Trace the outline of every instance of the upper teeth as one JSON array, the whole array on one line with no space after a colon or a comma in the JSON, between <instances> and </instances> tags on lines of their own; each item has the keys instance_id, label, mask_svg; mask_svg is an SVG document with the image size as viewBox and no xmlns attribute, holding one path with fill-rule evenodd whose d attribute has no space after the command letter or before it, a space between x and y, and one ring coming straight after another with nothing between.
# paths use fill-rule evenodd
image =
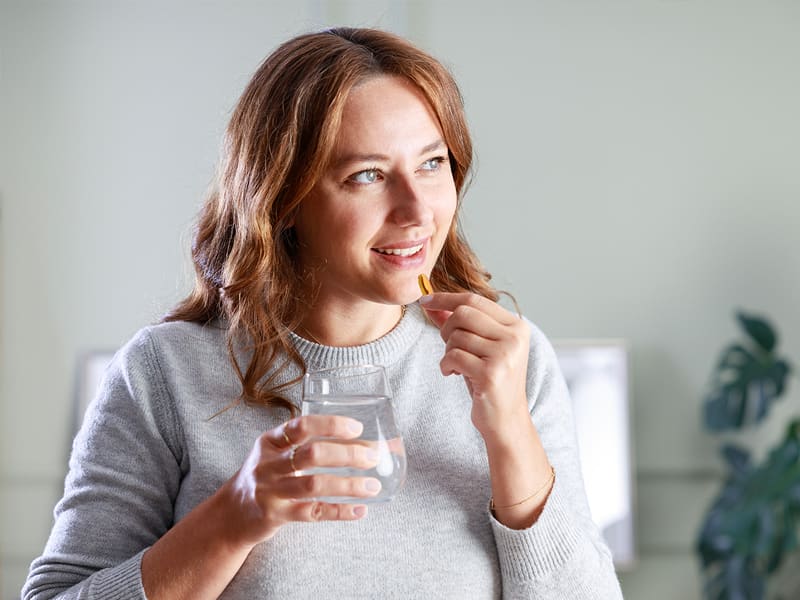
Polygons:
<instances>
[{"instance_id":1,"label":"upper teeth","mask_svg":"<svg viewBox=\"0 0 800 600\"><path fill-rule=\"evenodd\" d=\"M415 246L407 248L399 249L376 249L378 252L386 254L402 256L410 256L419 252L422 248L424 244L420 244Z\"/></svg>"}]
</instances>

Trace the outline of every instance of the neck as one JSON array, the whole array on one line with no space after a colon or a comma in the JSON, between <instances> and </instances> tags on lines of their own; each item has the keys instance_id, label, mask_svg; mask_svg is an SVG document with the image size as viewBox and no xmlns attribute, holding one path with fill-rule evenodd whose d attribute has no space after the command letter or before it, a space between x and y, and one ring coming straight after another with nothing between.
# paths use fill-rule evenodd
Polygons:
<instances>
[{"instance_id":1,"label":"neck","mask_svg":"<svg viewBox=\"0 0 800 600\"><path fill-rule=\"evenodd\" d=\"M296 332L300 336L322 345L341 347L362 345L376 340L388 333L397 326L405 311L405 306L375 304L371 309L315 310L305 316Z\"/></svg>"}]
</instances>

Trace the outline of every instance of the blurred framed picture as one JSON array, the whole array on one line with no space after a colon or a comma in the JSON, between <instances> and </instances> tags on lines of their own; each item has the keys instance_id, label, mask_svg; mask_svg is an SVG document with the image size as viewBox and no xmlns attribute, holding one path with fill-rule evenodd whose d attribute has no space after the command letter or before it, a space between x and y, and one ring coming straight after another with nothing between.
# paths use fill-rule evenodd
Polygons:
<instances>
[{"instance_id":1,"label":"blurred framed picture","mask_svg":"<svg viewBox=\"0 0 800 600\"><path fill-rule=\"evenodd\" d=\"M105 371L113 358L115 352L107 351L85 353L79 360L74 404L73 425L73 436L77 433L81 426L86 409L97 393Z\"/></svg>"},{"instance_id":2,"label":"blurred framed picture","mask_svg":"<svg viewBox=\"0 0 800 600\"><path fill-rule=\"evenodd\" d=\"M612 552L616 568L624 570L635 562L633 473L630 418L628 359L628 350L623 340L556 340L554 345L560 366L571 394L584 482L593 519L600 528Z\"/></svg>"}]
</instances>

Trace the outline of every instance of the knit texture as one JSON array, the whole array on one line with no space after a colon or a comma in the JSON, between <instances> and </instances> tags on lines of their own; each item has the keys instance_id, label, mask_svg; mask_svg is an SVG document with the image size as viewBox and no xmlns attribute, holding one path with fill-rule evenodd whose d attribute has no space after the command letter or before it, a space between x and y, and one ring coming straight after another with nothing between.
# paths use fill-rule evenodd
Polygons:
<instances>
[{"instance_id":1,"label":"knit texture","mask_svg":"<svg viewBox=\"0 0 800 600\"><path fill-rule=\"evenodd\" d=\"M511 530L495 520L487 509L491 490L484 442L470 421L471 399L461 376L442 377L438 364L445 348L437 329L426 321L419 306L411 304L397 327L379 340L357 347L326 347L294 336L294 342L310 368L362 363L382 364L387 368L398 425L403 434L408 460L407 482L390 503L370 505L368 517L356 522L297 523L282 527L273 538L255 547L221 597L228 599L277 598L284 599L459 598L621 599L609 552L589 514L579 466L569 396L552 347L539 329L532 325L527 389L532 418L558 476L538 522L526 530ZM142 329L116 356L74 442L63 497L55 508L55 524L42 556L33 562L22 598L145 598L141 582L141 554L172 526L217 489L239 469L260 433L287 420L288 411L239 404L211 418L238 398L240 386L228 358L223 327L178 322ZM300 406L300 387L288 389L289 400ZM285 382L301 373L294 366L280 377Z\"/></svg>"}]
</instances>

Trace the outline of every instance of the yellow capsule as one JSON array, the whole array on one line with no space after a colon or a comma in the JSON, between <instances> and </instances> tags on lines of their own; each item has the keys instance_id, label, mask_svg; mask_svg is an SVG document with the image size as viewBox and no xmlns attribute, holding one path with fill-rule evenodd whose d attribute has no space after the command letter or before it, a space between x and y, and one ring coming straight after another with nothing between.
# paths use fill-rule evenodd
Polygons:
<instances>
[{"instance_id":1,"label":"yellow capsule","mask_svg":"<svg viewBox=\"0 0 800 600\"><path fill-rule=\"evenodd\" d=\"M418 282L420 290L423 295L429 295L433 293L433 289L431 284L428 278L425 274L420 274L418 277Z\"/></svg>"}]
</instances>

